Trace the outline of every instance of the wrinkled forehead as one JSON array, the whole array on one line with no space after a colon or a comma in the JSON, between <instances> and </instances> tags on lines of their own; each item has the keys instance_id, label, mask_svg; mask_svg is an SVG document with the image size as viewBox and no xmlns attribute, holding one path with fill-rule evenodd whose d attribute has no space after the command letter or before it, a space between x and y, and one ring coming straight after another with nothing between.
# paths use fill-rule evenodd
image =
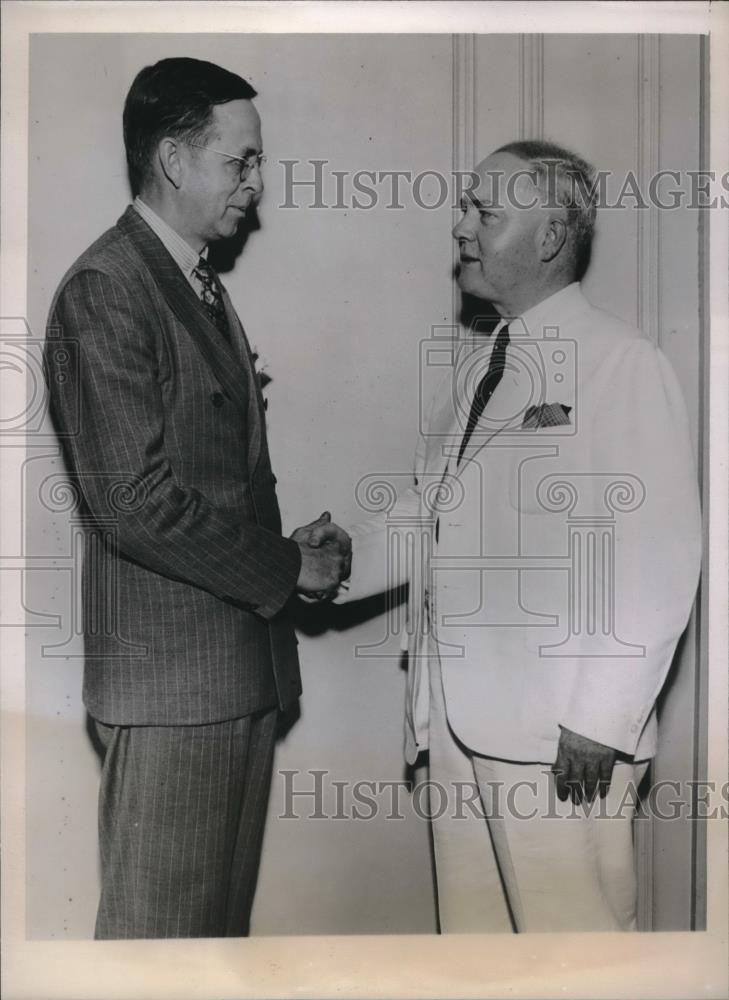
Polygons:
<instances>
[{"instance_id":1,"label":"wrinkled forehead","mask_svg":"<svg viewBox=\"0 0 729 1000\"><path fill-rule=\"evenodd\" d=\"M522 206L534 203L535 198L539 196L539 191L535 183L533 170L527 162L509 153L497 153L491 155L479 163L475 169L477 180L472 189L472 193L483 205L499 207Z\"/></svg>"}]
</instances>

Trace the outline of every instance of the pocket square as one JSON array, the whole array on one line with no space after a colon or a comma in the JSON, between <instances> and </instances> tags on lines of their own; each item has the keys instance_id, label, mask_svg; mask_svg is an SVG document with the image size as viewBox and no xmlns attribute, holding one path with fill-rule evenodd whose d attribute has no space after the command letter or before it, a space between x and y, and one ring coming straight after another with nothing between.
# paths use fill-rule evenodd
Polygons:
<instances>
[{"instance_id":1,"label":"pocket square","mask_svg":"<svg viewBox=\"0 0 729 1000\"><path fill-rule=\"evenodd\" d=\"M571 423L569 415L572 407L558 403L547 403L527 407L522 425L523 430L562 425L567 425Z\"/></svg>"}]
</instances>

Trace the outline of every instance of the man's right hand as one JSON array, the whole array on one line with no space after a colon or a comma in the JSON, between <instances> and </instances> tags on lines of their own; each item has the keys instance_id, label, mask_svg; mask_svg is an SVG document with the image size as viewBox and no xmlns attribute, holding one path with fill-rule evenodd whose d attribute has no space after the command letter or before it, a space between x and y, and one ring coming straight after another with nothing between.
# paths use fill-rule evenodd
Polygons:
<instances>
[{"instance_id":1,"label":"man's right hand","mask_svg":"<svg viewBox=\"0 0 729 1000\"><path fill-rule=\"evenodd\" d=\"M334 596L341 582L349 576L351 569L351 540L345 531L331 521L331 515L326 510L316 521L296 529L291 538L299 544L302 558L301 568L297 584L297 590L304 595L321 600Z\"/></svg>"}]
</instances>

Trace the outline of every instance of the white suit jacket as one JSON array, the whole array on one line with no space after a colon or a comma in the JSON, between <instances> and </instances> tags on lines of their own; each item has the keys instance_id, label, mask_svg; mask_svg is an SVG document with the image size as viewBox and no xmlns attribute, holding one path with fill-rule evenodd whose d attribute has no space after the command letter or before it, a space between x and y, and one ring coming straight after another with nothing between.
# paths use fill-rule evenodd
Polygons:
<instances>
[{"instance_id":1,"label":"white suit jacket","mask_svg":"<svg viewBox=\"0 0 729 1000\"><path fill-rule=\"evenodd\" d=\"M685 405L675 376L662 352L635 328L592 306L575 282L511 322L506 371L485 410L460 464L456 459L474 390L487 365L496 333L481 347L464 344L436 393L416 451L414 485L399 496L393 508L353 528L353 570L345 600L354 600L409 580L408 621L403 644L410 651L406 711L406 756L411 762L428 743L428 633L433 628L438 644L449 724L462 743L479 754L517 761L551 763L555 758L561 725L641 760L656 752L655 703L691 609L700 569L700 518L696 476Z\"/></svg>"}]
</instances>

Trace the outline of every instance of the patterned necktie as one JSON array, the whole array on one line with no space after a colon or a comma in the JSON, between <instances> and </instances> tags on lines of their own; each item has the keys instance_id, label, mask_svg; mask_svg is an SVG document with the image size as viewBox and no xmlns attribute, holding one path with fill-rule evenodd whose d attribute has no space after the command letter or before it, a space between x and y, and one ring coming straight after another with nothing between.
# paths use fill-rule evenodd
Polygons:
<instances>
[{"instance_id":1,"label":"patterned necktie","mask_svg":"<svg viewBox=\"0 0 729 1000\"><path fill-rule=\"evenodd\" d=\"M505 368L506 351L510 341L507 323L500 331L497 336L490 359L487 371L478 384L472 403L466 427L458 455L458 465L460 463L471 436L488 402L503 376Z\"/></svg>"},{"instance_id":2,"label":"patterned necktie","mask_svg":"<svg viewBox=\"0 0 729 1000\"><path fill-rule=\"evenodd\" d=\"M230 344L230 330L224 305L220 283L214 270L202 256L193 272L202 284L202 290L200 296L203 305L211 321Z\"/></svg>"}]
</instances>

